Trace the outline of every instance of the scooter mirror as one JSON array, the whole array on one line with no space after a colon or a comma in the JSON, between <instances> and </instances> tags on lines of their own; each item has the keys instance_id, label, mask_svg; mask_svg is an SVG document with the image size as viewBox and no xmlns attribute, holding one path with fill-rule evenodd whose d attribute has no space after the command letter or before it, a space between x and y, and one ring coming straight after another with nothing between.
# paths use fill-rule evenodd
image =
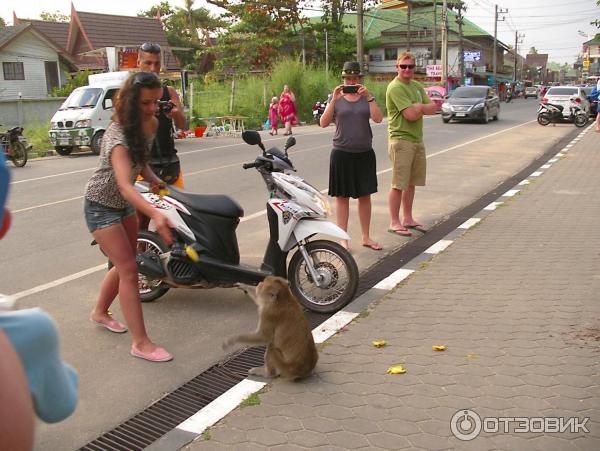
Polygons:
<instances>
[{"instance_id":1,"label":"scooter mirror","mask_svg":"<svg viewBox=\"0 0 600 451\"><path fill-rule=\"evenodd\" d=\"M245 142L250 145L257 145L261 144L261 138L259 133L255 131L251 130L247 130L242 133L242 137L244 141Z\"/></svg>"},{"instance_id":2,"label":"scooter mirror","mask_svg":"<svg viewBox=\"0 0 600 451\"><path fill-rule=\"evenodd\" d=\"M296 143L295 137L291 136L289 136L285 144L284 149L286 152L287 155L287 149L295 145Z\"/></svg>"}]
</instances>

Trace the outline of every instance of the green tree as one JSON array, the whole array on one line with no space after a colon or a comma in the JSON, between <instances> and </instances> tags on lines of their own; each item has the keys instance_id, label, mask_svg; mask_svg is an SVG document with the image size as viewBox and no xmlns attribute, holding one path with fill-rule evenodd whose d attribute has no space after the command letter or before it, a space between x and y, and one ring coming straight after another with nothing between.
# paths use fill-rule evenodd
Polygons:
<instances>
[{"instance_id":1,"label":"green tree","mask_svg":"<svg viewBox=\"0 0 600 451\"><path fill-rule=\"evenodd\" d=\"M6 23L2 17L0 17L0 28L6 27Z\"/></svg>"},{"instance_id":2,"label":"green tree","mask_svg":"<svg viewBox=\"0 0 600 451\"><path fill-rule=\"evenodd\" d=\"M84 86L88 85L88 76L93 73L87 69L83 71L78 71L73 74L69 74L67 80L66 84L62 87L57 87L52 90L51 96L58 97L66 97L70 95L72 91L78 87Z\"/></svg>"},{"instance_id":3,"label":"green tree","mask_svg":"<svg viewBox=\"0 0 600 451\"><path fill-rule=\"evenodd\" d=\"M41 20L51 22L70 22L70 16L59 13L61 12L57 10L54 12L49 12L45 11L40 13L40 16Z\"/></svg>"},{"instance_id":4,"label":"green tree","mask_svg":"<svg viewBox=\"0 0 600 451\"><path fill-rule=\"evenodd\" d=\"M170 46L190 49L185 51L174 51L184 67L191 69L199 69L199 61L196 57L196 52L210 45L210 36L227 25L225 21L212 15L210 11L205 8L192 9L192 1L186 0L185 8L172 7L168 1L162 1L148 10L140 12L137 16L148 17L156 17L159 12L162 22Z\"/></svg>"}]
</instances>

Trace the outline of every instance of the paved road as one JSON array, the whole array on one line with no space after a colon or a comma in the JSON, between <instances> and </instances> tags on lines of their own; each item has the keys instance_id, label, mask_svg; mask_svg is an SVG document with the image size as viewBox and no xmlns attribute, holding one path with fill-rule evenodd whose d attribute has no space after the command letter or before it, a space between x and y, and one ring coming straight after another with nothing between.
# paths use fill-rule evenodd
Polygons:
<instances>
[{"instance_id":1,"label":"paved road","mask_svg":"<svg viewBox=\"0 0 600 451\"><path fill-rule=\"evenodd\" d=\"M81 377L81 401L76 414L62 424L38 426L38 449L69 449L82 444L122 421L224 357L219 345L223 330L248 329L254 318L253 306L235 290L188 291L175 289L158 302L144 306L151 336L174 353L177 359L169 365L151 365L128 357L129 338L106 333L91 326L87 320L102 273L98 270L83 277L76 277L81 271L102 265L104 260L97 250L89 247L90 237L83 222L81 192L95 164L95 157L87 154L33 161L21 170L13 170L10 204L15 220L9 237L0 243L0 262L3 268L0 291L15 295L47 283L51 286L19 299L21 307L42 306L54 316L59 325L64 357L79 370ZM428 151L430 182L417 196L416 210L420 219L428 224L436 223L514 174L573 128L567 125L543 129L534 123L535 101L523 101L504 106L500 121L488 124L442 124L438 116L426 120L425 132ZM258 150L236 140L219 138L187 141L179 144L189 192L228 193L244 206L247 216L263 211L265 195L259 175L241 170L241 164L254 158ZM375 125L374 132L378 163L380 191L374 198L373 236L385 246L384 253L376 253L354 245L354 254L362 271L367 268L386 252L390 252L409 241L386 233L386 193L390 178L385 147L385 125ZM320 189L326 188L329 146L333 130L305 127L296 129L297 145L290 154L299 172ZM261 215L240 225L240 248L244 262L259 263L266 240L266 223ZM284 138L268 138L265 143L282 145ZM358 227L352 224L350 234L357 237ZM61 278L74 276L73 280L59 284Z\"/></svg>"}]
</instances>

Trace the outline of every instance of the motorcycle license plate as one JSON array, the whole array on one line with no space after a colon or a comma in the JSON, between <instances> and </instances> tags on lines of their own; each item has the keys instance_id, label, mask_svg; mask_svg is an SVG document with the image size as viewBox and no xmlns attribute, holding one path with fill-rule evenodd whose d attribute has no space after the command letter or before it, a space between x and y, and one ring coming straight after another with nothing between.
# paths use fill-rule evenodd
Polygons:
<instances>
[{"instance_id":1,"label":"motorcycle license plate","mask_svg":"<svg viewBox=\"0 0 600 451\"><path fill-rule=\"evenodd\" d=\"M466 113L456 113L456 117L466 117Z\"/></svg>"},{"instance_id":2,"label":"motorcycle license plate","mask_svg":"<svg viewBox=\"0 0 600 451\"><path fill-rule=\"evenodd\" d=\"M68 145L70 144L69 139L59 139L58 141L59 145Z\"/></svg>"}]
</instances>

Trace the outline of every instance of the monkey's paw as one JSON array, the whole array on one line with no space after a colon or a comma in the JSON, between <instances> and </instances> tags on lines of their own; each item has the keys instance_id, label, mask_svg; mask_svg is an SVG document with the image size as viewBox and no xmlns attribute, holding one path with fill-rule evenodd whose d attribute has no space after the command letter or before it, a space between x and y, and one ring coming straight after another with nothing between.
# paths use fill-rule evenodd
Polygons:
<instances>
[{"instance_id":1,"label":"monkey's paw","mask_svg":"<svg viewBox=\"0 0 600 451\"><path fill-rule=\"evenodd\" d=\"M269 372L267 368L263 366L259 367L255 367L248 370L248 374L265 378L272 378L276 376L270 372Z\"/></svg>"}]
</instances>

